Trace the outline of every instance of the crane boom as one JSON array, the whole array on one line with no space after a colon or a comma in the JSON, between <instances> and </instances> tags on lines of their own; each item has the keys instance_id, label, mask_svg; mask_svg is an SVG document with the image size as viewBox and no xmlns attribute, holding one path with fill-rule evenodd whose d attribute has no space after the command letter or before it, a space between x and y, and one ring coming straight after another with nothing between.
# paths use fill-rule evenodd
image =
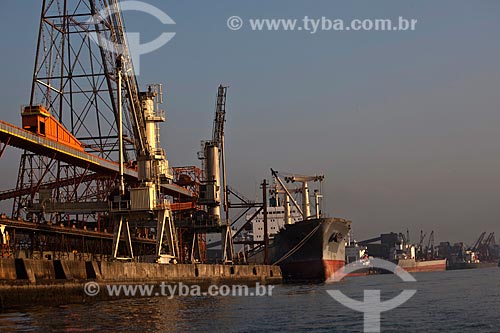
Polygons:
<instances>
[{"instance_id":1,"label":"crane boom","mask_svg":"<svg viewBox=\"0 0 500 333\"><path fill-rule=\"evenodd\" d=\"M212 139L203 142L203 165L205 181L207 182L205 192L203 196L203 200L208 208L209 219L219 225L221 221L221 216L220 212L221 206L221 189L224 203L224 209L226 213L226 222L228 222L227 187L226 181L225 162L224 135L224 131L226 95L227 88L219 84L217 95L213 125Z\"/></svg>"},{"instance_id":2,"label":"crane boom","mask_svg":"<svg viewBox=\"0 0 500 333\"><path fill-rule=\"evenodd\" d=\"M429 249L434 246L434 230L432 230L429 236L427 247Z\"/></svg>"},{"instance_id":3,"label":"crane boom","mask_svg":"<svg viewBox=\"0 0 500 333\"><path fill-rule=\"evenodd\" d=\"M111 42L102 38L99 33L97 34L101 53L110 48L106 44L112 42L114 45L114 52L109 52L110 56L114 57L115 62L121 57L121 63L123 75L124 88L127 92L126 96L127 100L129 115L132 124L134 139L134 143L137 156L145 156L149 155L146 141L147 139L145 122L145 118L142 111L138 85L128 48L124 26L122 22L121 12L118 0L109 0L109 4L105 8L105 12L98 12L93 14L95 25L99 22L104 21L108 23L111 31ZM117 103L122 103L122 101L117 101ZM93 0L89 3L93 4Z\"/></svg>"},{"instance_id":4,"label":"crane boom","mask_svg":"<svg viewBox=\"0 0 500 333\"><path fill-rule=\"evenodd\" d=\"M425 234L423 230L421 230L420 237L418 245L418 248L421 252L423 244L423 243L426 236L426 232Z\"/></svg>"},{"instance_id":5,"label":"crane boom","mask_svg":"<svg viewBox=\"0 0 500 333\"><path fill-rule=\"evenodd\" d=\"M291 174L293 175L287 176L284 178L286 182L304 182L315 181L313 182L319 181L323 181L324 179L324 175L305 176L306 175L295 175Z\"/></svg>"},{"instance_id":6,"label":"crane boom","mask_svg":"<svg viewBox=\"0 0 500 333\"><path fill-rule=\"evenodd\" d=\"M215 145L221 149L222 147L224 136L224 128L226 109L226 99L227 87L219 85L218 89L215 116L213 126L213 133L212 140Z\"/></svg>"},{"instance_id":7,"label":"crane boom","mask_svg":"<svg viewBox=\"0 0 500 333\"><path fill-rule=\"evenodd\" d=\"M477 251L483 240L486 234L486 232L483 232L479 237L474 245L471 250L475 252L476 251Z\"/></svg>"},{"instance_id":8,"label":"crane boom","mask_svg":"<svg viewBox=\"0 0 500 333\"><path fill-rule=\"evenodd\" d=\"M491 232L486 239L483 244L484 244L485 249L486 248L490 247L490 245L494 239L494 232Z\"/></svg>"}]
</instances>

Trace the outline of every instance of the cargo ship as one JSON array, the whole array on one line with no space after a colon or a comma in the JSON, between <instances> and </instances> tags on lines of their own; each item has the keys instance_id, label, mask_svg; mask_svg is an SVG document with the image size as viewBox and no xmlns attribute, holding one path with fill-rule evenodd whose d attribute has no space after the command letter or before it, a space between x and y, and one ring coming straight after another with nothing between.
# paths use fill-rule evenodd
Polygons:
<instances>
[{"instance_id":1,"label":"cargo ship","mask_svg":"<svg viewBox=\"0 0 500 333\"><path fill-rule=\"evenodd\" d=\"M478 269L485 268L500 267L499 263L490 261L488 262L457 262L451 263L447 266L447 270L472 269Z\"/></svg>"},{"instance_id":2,"label":"cargo ship","mask_svg":"<svg viewBox=\"0 0 500 333\"><path fill-rule=\"evenodd\" d=\"M252 229L251 236L256 243L265 244L265 228L269 236L269 243L267 249L267 261L265 246L258 247L249 252L247 257L250 262L279 265L284 280L293 282L306 281L323 282L333 277L335 273L345 265L345 249L347 237L350 229L351 221L341 218L322 217L319 201L321 197L318 190L314 191L315 205L315 214L311 215L309 204L309 190L307 182L312 181L322 181L324 176L302 176L292 175L284 178L288 182L301 182L302 186L295 189L286 187L284 183L275 171L271 170L281 189L276 185L272 191L274 195L266 208L267 222L267 228L264 222L265 217L263 212L256 215L247 214L247 223L250 216L255 217L252 222ZM302 206L296 202L290 193L302 193Z\"/></svg>"},{"instance_id":3,"label":"cargo ship","mask_svg":"<svg viewBox=\"0 0 500 333\"><path fill-rule=\"evenodd\" d=\"M277 265L281 268L283 280L289 282L323 282L334 277L334 274L345 266L345 251L346 237L350 227L351 221L340 218L317 218L304 220L291 224L287 224L275 234L268 247L268 262L273 265ZM265 251L262 247L249 255L248 261L255 263L265 263Z\"/></svg>"},{"instance_id":4,"label":"cargo ship","mask_svg":"<svg viewBox=\"0 0 500 333\"><path fill-rule=\"evenodd\" d=\"M447 258L438 257L433 245L433 231L431 234L429 243L427 247L423 247L423 233L418 244L411 244L409 241L409 230L406 234L393 232L381 234L379 237L372 238L358 242L355 246L349 247L349 252L354 249L353 253L356 254L356 249L364 248L372 256L390 261L409 272L419 272L442 271L446 270L447 264ZM353 259L357 259L354 254L352 258L348 258L349 263ZM384 271L380 271L380 273L389 273Z\"/></svg>"},{"instance_id":5,"label":"cargo ship","mask_svg":"<svg viewBox=\"0 0 500 333\"><path fill-rule=\"evenodd\" d=\"M317 219L306 220L287 225L275 236L273 241L269 248L269 253L270 263L279 265L282 271L283 279L289 281L312 281L323 282L333 277L335 273L345 265L345 245L346 237L350 227L351 221L340 218L321 218Z\"/></svg>"},{"instance_id":6,"label":"cargo ship","mask_svg":"<svg viewBox=\"0 0 500 333\"><path fill-rule=\"evenodd\" d=\"M446 259L421 260L416 259L412 258L413 259L399 259L397 263L400 267L404 269L408 272L420 272L441 271L446 271Z\"/></svg>"},{"instance_id":7,"label":"cargo ship","mask_svg":"<svg viewBox=\"0 0 500 333\"><path fill-rule=\"evenodd\" d=\"M459 251L457 255L453 256L447 266L447 270L470 269L476 269L498 267L498 262L494 258L499 254L496 254L495 247L490 247L490 243L494 243L494 233L491 233L483 243L485 232L483 232L472 248L463 251ZM461 246L461 250L465 247Z\"/></svg>"}]
</instances>

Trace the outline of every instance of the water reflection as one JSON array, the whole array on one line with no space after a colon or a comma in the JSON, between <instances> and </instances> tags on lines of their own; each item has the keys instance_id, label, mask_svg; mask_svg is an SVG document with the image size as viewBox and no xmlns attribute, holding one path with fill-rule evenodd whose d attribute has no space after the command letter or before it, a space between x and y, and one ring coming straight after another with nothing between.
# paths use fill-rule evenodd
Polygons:
<instances>
[{"instance_id":1,"label":"water reflection","mask_svg":"<svg viewBox=\"0 0 500 333\"><path fill-rule=\"evenodd\" d=\"M82 304L75 304L56 307L42 306L0 314L0 332L127 332L131 331L144 332L209 332L213 331L246 332L279 330L304 332L323 331L362 332L362 314L348 309L334 301L326 292L333 285L292 285L276 286L271 297L177 297L133 298ZM492 270L475 270L416 274L416 295L402 306L382 315L382 331L412 332L417 328L423 331L461 330L465 331L497 332L500 325L498 310L500 306L500 269ZM399 292L404 285L390 275L352 278L336 286L347 295L362 298L363 290L379 288L388 296Z\"/></svg>"}]
</instances>

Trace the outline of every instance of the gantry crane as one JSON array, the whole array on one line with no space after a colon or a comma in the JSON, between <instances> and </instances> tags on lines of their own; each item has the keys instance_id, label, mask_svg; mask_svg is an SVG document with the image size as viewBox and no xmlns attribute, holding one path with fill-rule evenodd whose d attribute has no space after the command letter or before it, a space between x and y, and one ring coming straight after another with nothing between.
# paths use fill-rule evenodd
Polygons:
<instances>
[{"instance_id":1,"label":"gantry crane","mask_svg":"<svg viewBox=\"0 0 500 333\"><path fill-rule=\"evenodd\" d=\"M128 47L118 0L84 0L78 1L54 0L43 1L34 71L29 104L22 111L23 129L44 138L50 148L66 137L70 139L63 152L51 153L50 149L41 150L42 143L35 147L27 147L21 159L14 201L12 217L19 218L22 211L27 212L27 218L36 221L76 223L100 223L100 218L105 217L104 230L112 220L115 229L111 257L117 260L120 237L124 231L129 259L134 259L129 221L146 228L156 229L156 259L166 256L176 259L178 251L170 209L161 192L161 185L169 183L172 178L164 150L159 146L158 123L164 121L165 117L158 107L162 99L161 85L151 85L147 92L140 92ZM20 132L13 142L20 146L28 146L29 133ZM93 166L83 163L85 159L92 161ZM119 177L112 171L117 166Z\"/></svg>"},{"instance_id":2,"label":"gantry crane","mask_svg":"<svg viewBox=\"0 0 500 333\"><path fill-rule=\"evenodd\" d=\"M115 226L112 259L118 258L118 250L122 231L126 232L125 237L130 258L134 258L130 237L128 219L140 220L145 224L152 219L147 217L153 215L156 219L156 243L155 260L159 262L170 262L178 259L179 253L177 236L170 206L161 193L161 183L171 183L172 178L165 153L160 144L158 123L165 121L165 113L158 107L163 101L162 85L148 85L148 91L140 93L125 38L117 1L112 2L116 7L115 15L112 15L115 33L115 42L120 44L122 53L116 58L116 76L118 83L118 111L120 174L120 197L113 197L112 213L115 220ZM122 130L122 91L123 87L126 92L129 113L132 120L134 135L136 136L135 145L139 186L129 188L126 196L123 180L123 172L124 152ZM122 78L125 84L122 88Z\"/></svg>"},{"instance_id":3,"label":"gantry crane","mask_svg":"<svg viewBox=\"0 0 500 333\"><path fill-rule=\"evenodd\" d=\"M189 201L190 207L195 205L196 194L184 187L173 184L165 152L160 145L158 124L165 120L164 112L158 108L163 96L161 85L150 85L147 91L140 92L128 47L118 0L81 0L77 1L57 0L42 0L32 85L28 105L22 108L22 128L0 121L0 139L4 145L0 150L0 157L7 145L23 149L16 188L0 192L0 200L13 199L12 219L21 222L47 223L48 227L57 226L71 226L73 230L91 230L107 240L105 246L100 245L100 252L88 250L89 253L109 254L113 259L117 259L121 236L125 232L127 259L133 259L135 254L154 255L158 259L174 259L179 256L177 236L168 202L164 196L174 196L177 201L183 203ZM55 241L48 241L37 247L37 251L54 248ZM89 241L78 238L78 250L88 248ZM134 253L131 240L142 245L138 252ZM16 233L25 238L32 237L31 232ZM115 227L112 245L109 231ZM56 248L69 248L69 241ZM131 235L130 221L133 225L135 234ZM216 133L224 133L221 127ZM151 249L156 241L156 250Z\"/></svg>"}]
</instances>

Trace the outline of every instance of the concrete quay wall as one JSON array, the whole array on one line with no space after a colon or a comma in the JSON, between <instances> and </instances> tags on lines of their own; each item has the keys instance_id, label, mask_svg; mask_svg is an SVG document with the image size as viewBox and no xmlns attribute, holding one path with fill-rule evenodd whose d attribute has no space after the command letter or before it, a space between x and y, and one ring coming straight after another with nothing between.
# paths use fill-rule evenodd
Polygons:
<instances>
[{"instance_id":1,"label":"concrete quay wall","mask_svg":"<svg viewBox=\"0 0 500 333\"><path fill-rule=\"evenodd\" d=\"M0 309L15 308L38 304L60 304L107 299L103 291L96 297L90 297L84 293L84 285L92 280L104 289L106 284L134 284L183 283L189 285L195 285L206 286L214 284L237 284L253 286L257 283L264 284L277 284L282 282L281 270L278 266L264 265L231 265L209 264L166 264L123 262L113 262L21 259L0 258Z\"/></svg>"}]
</instances>

